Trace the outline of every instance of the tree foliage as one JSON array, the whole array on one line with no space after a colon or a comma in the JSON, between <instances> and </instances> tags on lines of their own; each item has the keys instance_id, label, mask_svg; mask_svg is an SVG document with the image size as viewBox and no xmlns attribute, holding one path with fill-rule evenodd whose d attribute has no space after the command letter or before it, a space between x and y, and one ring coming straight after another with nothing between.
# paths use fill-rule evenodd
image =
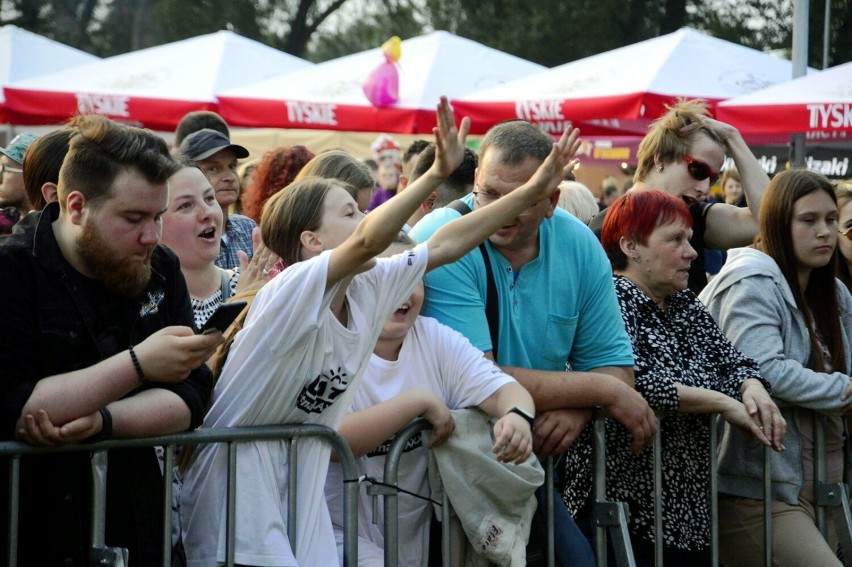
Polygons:
<instances>
[{"instance_id":1,"label":"tree foliage","mask_svg":"<svg viewBox=\"0 0 852 567\"><path fill-rule=\"evenodd\" d=\"M73 0L0 0L0 24L10 23L104 57L223 29L227 29L315 62L375 47L393 34L405 38L439 28L550 67L671 32L686 25L755 49L780 51L790 57L793 0L566 0L538 0L529 3L512 0L388 0L381 2L349 2L345 0ZM852 4L847 0L828 0L831 4L830 66L852 60ZM825 0L810 1L809 65L822 67Z\"/></svg>"}]
</instances>

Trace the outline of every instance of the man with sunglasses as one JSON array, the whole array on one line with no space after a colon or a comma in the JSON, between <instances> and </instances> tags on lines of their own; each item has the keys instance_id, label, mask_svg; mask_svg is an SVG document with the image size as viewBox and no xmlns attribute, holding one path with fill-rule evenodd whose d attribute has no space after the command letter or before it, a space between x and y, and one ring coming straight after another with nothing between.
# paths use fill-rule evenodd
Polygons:
<instances>
[{"instance_id":1,"label":"man with sunglasses","mask_svg":"<svg viewBox=\"0 0 852 567\"><path fill-rule=\"evenodd\" d=\"M579 220L557 207L559 192L555 186L553 196L532 206L496 232L484 244L484 250L475 249L456 262L427 273L424 313L456 329L530 391L537 409L533 429L535 451L540 458L564 452L590 420L594 406L602 407L631 431L636 452L652 441L656 428L655 415L641 396L633 389L632 346L624 328L613 285L609 263L599 243ZM480 145L473 192L460 200L470 209L485 208L529 180L552 149L553 140L536 126L522 120L502 122L489 130ZM595 565L590 546L576 527L556 491L557 556L563 565ZM426 240L437 228L463 213L452 205L428 213L409 233L418 241ZM496 294L496 313L488 307L492 289ZM491 266L493 286L489 291L487 266Z\"/></svg>"},{"instance_id":2,"label":"man with sunglasses","mask_svg":"<svg viewBox=\"0 0 852 567\"><path fill-rule=\"evenodd\" d=\"M707 285L707 275L705 270L704 249L726 250L751 244L757 233L757 220L762 195L769 182L768 177L736 128L709 117L705 102L700 100L680 100L654 122L639 147L637 168L632 190L659 189L683 199L689 206L693 221L693 235L689 242L699 255L691 264L688 287L697 294ZM710 189L717 181L727 153L732 158L742 179L742 185L748 207L741 208L725 203L706 203ZM606 212L604 210L590 222L590 227L599 238Z\"/></svg>"},{"instance_id":3,"label":"man with sunglasses","mask_svg":"<svg viewBox=\"0 0 852 567\"><path fill-rule=\"evenodd\" d=\"M23 157L30 144L38 137L31 133L22 133L13 138L6 148L0 148L0 191L0 234L9 234L13 226L32 209L26 193L23 178Z\"/></svg>"}]
</instances>

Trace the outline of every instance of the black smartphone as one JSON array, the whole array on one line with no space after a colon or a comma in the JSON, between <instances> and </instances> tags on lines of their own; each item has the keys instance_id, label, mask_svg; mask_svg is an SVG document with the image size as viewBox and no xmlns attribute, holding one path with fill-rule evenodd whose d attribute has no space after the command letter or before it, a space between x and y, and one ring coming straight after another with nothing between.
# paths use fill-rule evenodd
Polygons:
<instances>
[{"instance_id":1,"label":"black smartphone","mask_svg":"<svg viewBox=\"0 0 852 567\"><path fill-rule=\"evenodd\" d=\"M204 325L201 330L202 334L215 331L216 330L224 332L242 311L247 304L247 301L234 301L236 302L222 303Z\"/></svg>"}]
</instances>

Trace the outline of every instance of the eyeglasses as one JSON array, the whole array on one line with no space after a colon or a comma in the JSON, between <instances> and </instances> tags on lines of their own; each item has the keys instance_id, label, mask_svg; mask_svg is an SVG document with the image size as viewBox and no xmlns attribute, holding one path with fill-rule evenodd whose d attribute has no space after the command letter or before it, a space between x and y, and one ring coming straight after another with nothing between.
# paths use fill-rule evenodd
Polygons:
<instances>
[{"instance_id":1,"label":"eyeglasses","mask_svg":"<svg viewBox=\"0 0 852 567\"><path fill-rule=\"evenodd\" d=\"M717 172L714 172L708 164L693 157L688 155L684 155L683 158L687 165L687 170L691 177L697 181L702 181L710 177L710 186L714 185L721 175Z\"/></svg>"},{"instance_id":2,"label":"eyeglasses","mask_svg":"<svg viewBox=\"0 0 852 567\"><path fill-rule=\"evenodd\" d=\"M21 168L10 166L6 164L0 163L0 178L6 173L15 173L22 174L24 169Z\"/></svg>"},{"instance_id":3,"label":"eyeglasses","mask_svg":"<svg viewBox=\"0 0 852 567\"><path fill-rule=\"evenodd\" d=\"M498 200L502 197L502 195L488 191L473 191L473 196L474 194L478 206L485 206ZM527 216L533 213L537 205L538 204L533 205L517 215L518 217Z\"/></svg>"},{"instance_id":4,"label":"eyeglasses","mask_svg":"<svg viewBox=\"0 0 852 567\"><path fill-rule=\"evenodd\" d=\"M843 231L838 230L838 233L846 238L851 241L852 241L852 227L850 227Z\"/></svg>"}]
</instances>

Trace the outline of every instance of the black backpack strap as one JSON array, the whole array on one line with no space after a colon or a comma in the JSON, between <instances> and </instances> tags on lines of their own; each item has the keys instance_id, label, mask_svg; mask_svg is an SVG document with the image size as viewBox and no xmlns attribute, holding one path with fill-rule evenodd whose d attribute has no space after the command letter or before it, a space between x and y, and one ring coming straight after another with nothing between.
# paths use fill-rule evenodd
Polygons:
<instances>
[{"instance_id":1,"label":"black backpack strap","mask_svg":"<svg viewBox=\"0 0 852 567\"><path fill-rule=\"evenodd\" d=\"M471 208L465 203L461 200L457 199L446 205L447 208L450 208L458 212L463 216L471 212Z\"/></svg>"},{"instance_id":2,"label":"black backpack strap","mask_svg":"<svg viewBox=\"0 0 852 567\"><path fill-rule=\"evenodd\" d=\"M497 290L490 259L484 241L479 247L483 260L486 272L487 286L485 311L488 322L489 329L492 345L492 356L495 362L497 362L499 333L499 306Z\"/></svg>"},{"instance_id":3,"label":"black backpack strap","mask_svg":"<svg viewBox=\"0 0 852 567\"><path fill-rule=\"evenodd\" d=\"M499 306L497 289L489 256L484 241L479 247L483 260L485 268L487 282L485 311L488 322L490 335L492 344L492 356L496 362L497 358L499 331ZM463 216L471 212L471 208L461 200L457 199L445 206L458 212Z\"/></svg>"}]
</instances>

